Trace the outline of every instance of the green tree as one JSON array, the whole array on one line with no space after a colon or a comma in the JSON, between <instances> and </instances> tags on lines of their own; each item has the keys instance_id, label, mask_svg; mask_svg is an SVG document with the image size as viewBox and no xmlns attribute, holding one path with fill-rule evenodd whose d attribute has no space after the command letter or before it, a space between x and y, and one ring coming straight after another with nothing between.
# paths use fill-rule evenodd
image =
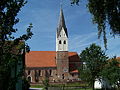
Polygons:
<instances>
[{"instance_id":1,"label":"green tree","mask_svg":"<svg viewBox=\"0 0 120 90\"><path fill-rule=\"evenodd\" d=\"M100 78L100 72L101 72L103 68L106 63L106 61L108 57L106 56L104 51L100 49L102 48L101 47L96 45L97 44L91 44L89 48L88 46L85 50L82 51L80 55L80 59L82 60L83 64L80 69L80 77L82 80L87 82L92 86L93 90L94 90L94 84L95 80Z\"/></svg>"},{"instance_id":2,"label":"green tree","mask_svg":"<svg viewBox=\"0 0 120 90\"><path fill-rule=\"evenodd\" d=\"M23 69L19 71L20 72L16 74L18 75L14 77L12 77L12 73L15 68L12 67L18 67L15 65L20 62L21 52L26 48L27 51L29 51L29 47L26 43L24 44L25 41L29 39L33 35L31 31L32 25L31 23L27 29L27 33L22 35L18 38L15 38L13 34L14 33L16 33L18 29L17 30L14 26L19 22L19 18L16 17L21 9L26 3L26 1L24 0L0 0L0 90L15 90L15 86L18 79L18 78L22 78L23 73ZM14 73L16 73L15 71Z\"/></svg>"},{"instance_id":3,"label":"green tree","mask_svg":"<svg viewBox=\"0 0 120 90\"><path fill-rule=\"evenodd\" d=\"M118 88L120 88L120 69L119 65L120 63L118 62L117 62L116 58L112 58L114 59L108 60L108 61L101 73L101 77L102 75L103 79L106 79L110 84L110 85L115 87L117 85Z\"/></svg>"},{"instance_id":4,"label":"green tree","mask_svg":"<svg viewBox=\"0 0 120 90\"><path fill-rule=\"evenodd\" d=\"M93 16L92 19L94 24L97 24L98 30L98 37L99 39L101 35L103 35L104 43L106 48L107 39L106 37L106 33L109 33L106 31L106 27L110 27L110 34L115 35L120 35L120 0L87 0L88 2L87 6L89 10L89 11L92 15ZM77 6L80 0L71 0L71 4L77 4Z\"/></svg>"},{"instance_id":5,"label":"green tree","mask_svg":"<svg viewBox=\"0 0 120 90\"><path fill-rule=\"evenodd\" d=\"M46 78L42 81L44 88L44 90L48 90L49 84L49 78L48 77L44 77Z\"/></svg>"}]
</instances>

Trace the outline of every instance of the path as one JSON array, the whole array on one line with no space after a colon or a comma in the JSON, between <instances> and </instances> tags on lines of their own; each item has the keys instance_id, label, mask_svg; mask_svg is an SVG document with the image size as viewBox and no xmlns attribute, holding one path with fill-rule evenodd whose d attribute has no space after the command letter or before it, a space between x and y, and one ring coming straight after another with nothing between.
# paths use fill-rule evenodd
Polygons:
<instances>
[{"instance_id":1,"label":"path","mask_svg":"<svg viewBox=\"0 0 120 90\"><path fill-rule=\"evenodd\" d=\"M31 88L28 90L42 90L42 88Z\"/></svg>"}]
</instances>

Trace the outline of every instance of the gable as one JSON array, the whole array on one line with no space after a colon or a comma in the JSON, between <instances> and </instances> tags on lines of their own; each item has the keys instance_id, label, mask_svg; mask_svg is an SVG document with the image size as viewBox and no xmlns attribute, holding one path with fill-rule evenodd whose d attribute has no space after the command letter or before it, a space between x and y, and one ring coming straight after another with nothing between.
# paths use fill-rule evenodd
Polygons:
<instances>
[{"instance_id":1,"label":"gable","mask_svg":"<svg viewBox=\"0 0 120 90\"><path fill-rule=\"evenodd\" d=\"M61 37L67 37L66 33L63 27L62 26L62 31L61 29L60 33L58 37L60 38Z\"/></svg>"}]
</instances>

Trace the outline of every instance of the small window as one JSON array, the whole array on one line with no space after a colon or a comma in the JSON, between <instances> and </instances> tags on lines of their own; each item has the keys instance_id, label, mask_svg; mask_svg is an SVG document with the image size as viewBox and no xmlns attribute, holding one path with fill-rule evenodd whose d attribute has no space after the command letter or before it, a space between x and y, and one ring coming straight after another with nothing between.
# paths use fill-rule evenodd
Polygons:
<instances>
[{"instance_id":1,"label":"small window","mask_svg":"<svg viewBox=\"0 0 120 90\"><path fill-rule=\"evenodd\" d=\"M41 70L39 70L39 76L41 76Z\"/></svg>"},{"instance_id":2,"label":"small window","mask_svg":"<svg viewBox=\"0 0 120 90\"><path fill-rule=\"evenodd\" d=\"M61 44L61 40L60 39L59 44Z\"/></svg>"},{"instance_id":3,"label":"small window","mask_svg":"<svg viewBox=\"0 0 120 90\"><path fill-rule=\"evenodd\" d=\"M38 82L39 80L39 78L37 70L35 70L35 82Z\"/></svg>"},{"instance_id":4,"label":"small window","mask_svg":"<svg viewBox=\"0 0 120 90\"><path fill-rule=\"evenodd\" d=\"M48 70L45 70L45 77L48 77L49 73Z\"/></svg>"},{"instance_id":5,"label":"small window","mask_svg":"<svg viewBox=\"0 0 120 90\"><path fill-rule=\"evenodd\" d=\"M49 73L51 77L52 75L52 70L49 70Z\"/></svg>"},{"instance_id":6,"label":"small window","mask_svg":"<svg viewBox=\"0 0 120 90\"><path fill-rule=\"evenodd\" d=\"M64 79L64 74L62 74L62 79Z\"/></svg>"},{"instance_id":7,"label":"small window","mask_svg":"<svg viewBox=\"0 0 120 90\"><path fill-rule=\"evenodd\" d=\"M66 44L66 41L64 39L64 44Z\"/></svg>"},{"instance_id":8,"label":"small window","mask_svg":"<svg viewBox=\"0 0 120 90\"><path fill-rule=\"evenodd\" d=\"M28 70L28 75L30 75L30 70Z\"/></svg>"},{"instance_id":9,"label":"small window","mask_svg":"<svg viewBox=\"0 0 120 90\"><path fill-rule=\"evenodd\" d=\"M72 74L72 77L74 77L74 74Z\"/></svg>"}]
</instances>

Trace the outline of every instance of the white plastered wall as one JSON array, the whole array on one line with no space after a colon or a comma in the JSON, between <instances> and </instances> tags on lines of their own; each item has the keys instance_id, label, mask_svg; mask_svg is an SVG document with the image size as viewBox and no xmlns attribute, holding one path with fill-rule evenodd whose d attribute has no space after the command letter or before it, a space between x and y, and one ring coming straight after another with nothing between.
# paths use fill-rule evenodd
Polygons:
<instances>
[{"instance_id":1,"label":"white plastered wall","mask_svg":"<svg viewBox=\"0 0 120 90\"><path fill-rule=\"evenodd\" d=\"M65 32L64 28L63 27L58 37L57 38L57 33L56 36L56 51L68 51L68 38ZM61 40L61 44L59 43ZM64 44L64 42L65 42L65 43Z\"/></svg>"}]
</instances>

